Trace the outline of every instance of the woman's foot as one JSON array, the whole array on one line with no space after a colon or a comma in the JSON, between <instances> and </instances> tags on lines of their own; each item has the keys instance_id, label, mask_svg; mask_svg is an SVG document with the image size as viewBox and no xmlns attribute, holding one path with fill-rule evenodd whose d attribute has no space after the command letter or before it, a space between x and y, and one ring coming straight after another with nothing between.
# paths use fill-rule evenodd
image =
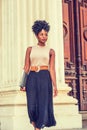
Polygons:
<instances>
[{"instance_id":1,"label":"woman's foot","mask_svg":"<svg viewBox=\"0 0 87 130\"><path fill-rule=\"evenodd\" d=\"M35 130L41 130L39 128L35 128Z\"/></svg>"},{"instance_id":2,"label":"woman's foot","mask_svg":"<svg viewBox=\"0 0 87 130\"><path fill-rule=\"evenodd\" d=\"M35 123L33 121L32 124L34 128L34 130L36 130Z\"/></svg>"},{"instance_id":3,"label":"woman's foot","mask_svg":"<svg viewBox=\"0 0 87 130\"><path fill-rule=\"evenodd\" d=\"M33 121L32 123L33 127L35 127L35 123Z\"/></svg>"},{"instance_id":4,"label":"woman's foot","mask_svg":"<svg viewBox=\"0 0 87 130\"><path fill-rule=\"evenodd\" d=\"M37 129L34 122L32 122L32 124L34 128L34 130L40 130L38 127Z\"/></svg>"}]
</instances>

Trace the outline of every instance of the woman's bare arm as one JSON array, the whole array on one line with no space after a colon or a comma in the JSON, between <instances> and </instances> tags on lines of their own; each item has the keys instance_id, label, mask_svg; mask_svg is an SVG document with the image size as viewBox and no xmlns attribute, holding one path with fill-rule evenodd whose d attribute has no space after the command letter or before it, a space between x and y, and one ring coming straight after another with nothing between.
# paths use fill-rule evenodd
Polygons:
<instances>
[{"instance_id":1,"label":"woman's bare arm","mask_svg":"<svg viewBox=\"0 0 87 130\"><path fill-rule=\"evenodd\" d=\"M50 67L49 65L50 73L51 77L53 86L54 94L54 96L57 96L58 91L57 90L56 78L55 65L55 52L52 48L50 51L50 62L49 60Z\"/></svg>"}]
</instances>

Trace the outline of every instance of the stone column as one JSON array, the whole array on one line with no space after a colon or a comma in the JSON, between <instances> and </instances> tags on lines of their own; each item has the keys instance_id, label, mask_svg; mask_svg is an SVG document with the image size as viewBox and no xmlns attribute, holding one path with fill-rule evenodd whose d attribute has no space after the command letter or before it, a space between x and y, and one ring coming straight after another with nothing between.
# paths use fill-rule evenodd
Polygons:
<instances>
[{"instance_id":1,"label":"stone column","mask_svg":"<svg viewBox=\"0 0 87 130\"><path fill-rule=\"evenodd\" d=\"M62 0L53 0L55 1L51 1L49 8L49 13L51 17L49 19L51 20L49 20L52 26L52 30L50 38L51 46L54 47L54 48L56 52L56 65L57 81L58 91L59 91L58 95L55 99L54 97L54 107L55 113L57 124L57 125L54 129L60 128L58 129L71 128L81 128L82 126L82 119L80 113L79 115L78 105L78 101L74 98L68 95L69 91L71 91L71 87L70 87L66 84L65 84L64 67L64 54L63 37L63 28L62 5Z\"/></svg>"},{"instance_id":2,"label":"stone column","mask_svg":"<svg viewBox=\"0 0 87 130\"><path fill-rule=\"evenodd\" d=\"M1 67L0 76L0 87L2 84L2 1L0 1L0 17L1 15L0 20L0 69Z\"/></svg>"},{"instance_id":3,"label":"stone column","mask_svg":"<svg viewBox=\"0 0 87 130\"><path fill-rule=\"evenodd\" d=\"M8 0L3 0L1 5L2 7L2 43L1 41L2 45L1 44L2 48L1 49L2 53L2 57L1 55L2 61L2 71L0 67L0 70L2 74L1 81L2 79L2 86L1 84L0 88L3 89L5 88L9 90L9 86L11 90L13 88L11 87L16 87L18 82L18 57L17 40L17 30L16 13L16 9L17 9L16 5L16 1L10 0L6 1ZM15 6L15 11L14 9Z\"/></svg>"}]
</instances>

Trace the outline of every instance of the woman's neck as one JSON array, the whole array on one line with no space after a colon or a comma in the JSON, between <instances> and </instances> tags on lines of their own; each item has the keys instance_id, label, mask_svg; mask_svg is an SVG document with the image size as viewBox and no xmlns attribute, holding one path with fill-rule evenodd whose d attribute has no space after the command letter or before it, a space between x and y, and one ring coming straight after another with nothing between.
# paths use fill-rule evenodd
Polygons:
<instances>
[{"instance_id":1,"label":"woman's neck","mask_svg":"<svg viewBox=\"0 0 87 130\"><path fill-rule=\"evenodd\" d=\"M45 46L45 43L38 43L37 45L41 46Z\"/></svg>"}]
</instances>

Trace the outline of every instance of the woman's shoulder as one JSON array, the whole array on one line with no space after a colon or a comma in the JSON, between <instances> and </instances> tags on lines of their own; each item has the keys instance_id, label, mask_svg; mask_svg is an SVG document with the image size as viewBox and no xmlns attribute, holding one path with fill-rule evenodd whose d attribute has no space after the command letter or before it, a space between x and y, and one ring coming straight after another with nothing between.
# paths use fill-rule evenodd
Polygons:
<instances>
[{"instance_id":1,"label":"woman's shoulder","mask_svg":"<svg viewBox=\"0 0 87 130\"><path fill-rule=\"evenodd\" d=\"M32 49L32 46L28 46L27 49L28 50Z\"/></svg>"},{"instance_id":2,"label":"woman's shoulder","mask_svg":"<svg viewBox=\"0 0 87 130\"><path fill-rule=\"evenodd\" d=\"M31 45L33 46L28 46L27 49L30 50L33 48L37 47L37 45Z\"/></svg>"},{"instance_id":3,"label":"woman's shoulder","mask_svg":"<svg viewBox=\"0 0 87 130\"><path fill-rule=\"evenodd\" d=\"M26 50L27 53L30 53L32 48L32 46L28 46Z\"/></svg>"},{"instance_id":4,"label":"woman's shoulder","mask_svg":"<svg viewBox=\"0 0 87 130\"><path fill-rule=\"evenodd\" d=\"M50 48L50 55L55 55L55 50L52 48Z\"/></svg>"}]
</instances>

